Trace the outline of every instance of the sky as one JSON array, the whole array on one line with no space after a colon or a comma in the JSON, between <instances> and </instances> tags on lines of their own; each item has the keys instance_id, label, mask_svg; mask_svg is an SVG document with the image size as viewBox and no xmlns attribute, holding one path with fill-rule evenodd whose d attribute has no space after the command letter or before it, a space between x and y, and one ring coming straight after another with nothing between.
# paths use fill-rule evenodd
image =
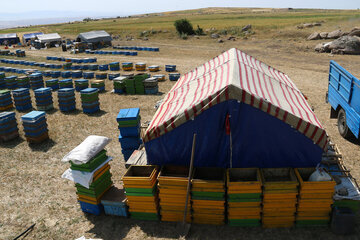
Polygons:
<instances>
[{"instance_id":1,"label":"sky","mask_svg":"<svg viewBox=\"0 0 360 240\"><path fill-rule=\"evenodd\" d=\"M138 13L149 13L176 10L194 9L198 8L215 7L262 7L285 8L289 7L296 8L316 8L339 9L355 9L360 8L360 0L344 0L340 1L336 0L250 0L164 0L90 0L61 0L57 1L45 0L11 0L1 4L0 13L8 13L12 15L18 15L21 19L21 13L26 12L33 12L34 18L41 11L50 11L47 17L51 17L55 11L64 12L62 11L78 12L101 15L105 13L111 15L115 14L122 15L126 15Z\"/></svg>"}]
</instances>

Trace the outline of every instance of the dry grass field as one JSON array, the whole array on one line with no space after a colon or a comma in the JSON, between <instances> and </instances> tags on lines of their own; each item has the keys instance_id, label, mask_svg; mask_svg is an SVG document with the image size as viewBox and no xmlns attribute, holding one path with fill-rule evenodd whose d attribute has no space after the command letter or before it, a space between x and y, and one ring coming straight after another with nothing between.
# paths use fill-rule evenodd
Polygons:
<instances>
[{"instance_id":1,"label":"dry grass field","mask_svg":"<svg viewBox=\"0 0 360 240\"><path fill-rule=\"evenodd\" d=\"M102 135L111 138L112 142L107 146L108 154L114 158L110 165L113 182L120 185L120 180L125 171L124 163L119 142L116 116L120 108L140 107L142 121L150 120L155 112L154 106L172 86L173 82L167 81L159 83L160 94L155 96L139 95L118 95L111 93L113 82L106 80L106 92L100 94L100 102L101 112L94 115L86 115L81 112L80 96L77 92L77 111L67 114L59 112L57 102L57 93L53 93L55 109L47 113L47 118L50 140L38 145L29 145L25 140L20 118L24 113L16 112L21 137L14 141L0 145L0 239L11 239L35 222L35 229L24 239L73 239L83 236L107 240L126 239L179 239L175 223L137 221L118 217L89 215L82 212L77 202L74 184L61 178L61 174L70 166L60 161L63 156L91 134ZM239 38L235 41L226 41L221 44L205 35L199 38L191 37L187 40L160 38L151 39L146 42L139 40L128 42L118 42L121 44L160 47L160 52L141 52L135 57L96 55L99 63L108 63L114 61L143 61L149 65L158 64L164 69L164 64L176 64L179 72L183 74L228 49L234 47L238 48L287 74L308 98L310 103L332 139L339 147L343 154L346 166L351 170L355 178L360 178L360 167L358 163L360 156L359 140L348 141L342 138L337 131L336 120L329 119L330 105L325 103L325 94L327 90L328 66L331 58L359 77L360 62L358 56L318 54L312 50L317 41L304 41L303 30L297 30L294 24L273 32L267 36L258 37L257 33L247 40ZM188 239L327 239L360 239L359 223L355 234L346 237L333 235L329 228L280 229L242 228L223 226L193 225ZM61 48L36 51L26 50L27 60L46 61L46 56L87 57L90 55L80 54L75 56L61 52ZM351 21L345 20L335 22L326 22L315 30L328 30L343 26L346 31L360 24L359 18ZM247 23L252 23L250 18Z\"/></svg>"}]
</instances>

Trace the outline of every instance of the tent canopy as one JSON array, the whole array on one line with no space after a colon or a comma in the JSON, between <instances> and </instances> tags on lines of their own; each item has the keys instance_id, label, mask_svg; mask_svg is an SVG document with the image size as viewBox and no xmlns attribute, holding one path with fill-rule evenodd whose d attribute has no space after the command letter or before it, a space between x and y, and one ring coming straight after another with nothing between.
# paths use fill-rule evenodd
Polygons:
<instances>
[{"instance_id":1,"label":"tent canopy","mask_svg":"<svg viewBox=\"0 0 360 240\"><path fill-rule=\"evenodd\" d=\"M105 31L101 30L99 31L93 31L82 33L79 34L77 38L79 40L82 42L92 43L101 42L99 41L107 42L111 42L112 40L111 36Z\"/></svg>"},{"instance_id":2,"label":"tent canopy","mask_svg":"<svg viewBox=\"0 0 360 240\"><path fill-rule=\"evenodd\" d=\"M15 33L10 33L8 34L0 34L0 39L13 39L17 38L17 34Z\"/></svg>"},{"instance_id":3,"label":"tent canopy","mask_svg":"<svg viewBox=\"0 0 360 240\"><path fill-rule=\"evenodd\" d=\"M49 34L37 35L36 38L42 43L56 42L60 42L61 40L61 36L57 33L53 33Z\"/></svg>"},{"instance_id":4,"label":"tent canopy","mask_svg":"<svg viewBox=\"0 0 360 240\"><path fill-rule=\"evenodd\" d=\"M145 134L144 140L149 163L162 165L167 164L187 165L190 158L192 136L195 131L198 135L197 149L195 159L195 166L244 167L306 167L315 166L321 159L321 155L327 144L327 136L324 129L299 90L287 75L275 69L237 49L230 49L181 77L166 96L154 116Z\"/></svg>"},{"instance_id":5,"label":"tent canopy","mask_svg":"<svg viewBox=\"0 0 360 240\"><path fill-rule=\"evenodd\" d=\"M23 35L23 40L26 41L32 39L33 39L37 36L39 35L43 35L45 33L39 32L35 33L28 33Z\"/></svg>"}]
</instances>

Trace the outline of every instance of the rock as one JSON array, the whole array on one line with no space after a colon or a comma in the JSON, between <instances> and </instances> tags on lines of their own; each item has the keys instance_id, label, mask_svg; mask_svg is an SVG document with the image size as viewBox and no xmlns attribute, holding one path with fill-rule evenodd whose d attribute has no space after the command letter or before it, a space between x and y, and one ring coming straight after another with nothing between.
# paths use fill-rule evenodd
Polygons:
<instances>
[{"instance_id":1,"label":"rock","mask_svg":"<svg viewBox=\"0 0 360 240\"><path fill-rule=\"evenodd\" d=\"M149 39L146 37L143 38L144 41L148 41Z\"/></svg>"},{"instance_id":2,"label":"rock","mask_svg":"<svg viewBox=\"0 0 360 240\"><path fill-rule=\"evenodd\" d=\"M327 39L336 39L340 37L341 37L342 32L339 28L339 30L336 30L328 33Z\"/></svg>"},{"instance_id":3,"label":"rock","mask_svg":"<svg viewBox=\"0 0 360 240\"><path fill-rule=\"evenodd\" d=\"M253 27L251 26L253 25L249 24L245 26L244 26L241 31L244 32L249 30Z\"/></svg>"},{"instance_id":4,"label":"rock","mask_svg":"<svg viewBox=\"0 0 360 240\"><path fill-rule=\"evenodd\" d=\"M319 26L323 25L319 22L315 22L314 24L313 22L313 26Z\"/></svg>"},{"instance_id":5,"label":"rock","mask_svg":"<svg viewBox=\"0 0 360 240\"><path fill-rule=\"evenodd\" d=\"M211 30L209 31L215 31L217 29L213 27L209 29Z\"/></svg>"},{"instance_id":6,"label":"rock","mask_svg":"<svg viewBox=\"0 0 360 240\"><path fill-rule=\"evenodd\" d=\"M229 36L231 37L228 37L227 41L228 40L231 41L229 40L235 41L237 39L233 36Z\"/></svg>"},{"instance_id":7,"label":"rock","mask_svg":"<svg viewBox=\"0 0 360 240\"><path fill-rule=\"evenodd\" d=\"M307 40L316 40L320 39L320 33L316 32L313 33L309 36L308 36Z\"/></svg>"},{"instance_id":8,"label":"rock","mask_svg":"<svg viewBox=\"0 0 360 240\"><path fill-rule=\"evenodd\" d=\"M221 38L220 40L219 38L218 43L223 43L224 42Z\"/></svg>"},{"instance_id":9,"label":"rock","mask_svg":"<svg viewBox=\"0 0 360 240\"><path fill-rule=\"evenodd\" d=\"M326 52L330 52L329 47L329 46L331 42L326 42L328 43L320 43L315 46L315 51L319 52L320 53Z\"/></svg>"},{"instance_id":10,"label":"rock","mask_svg":"<svg viewBox=\"0 0 360 240\"><path fill-rule=\"evenodd\" d=\"M351 30L348 35L351 36L359 36L360 38L360 28L355 28Z\"/></svg>"},{"instance_id":11,"label":"rock","mask_svg":"<svg viewBox=\"0 0 360 240\"><path fill-rule=\"evenodd\" d=\"M302 27L306 28L310 28L314 26L312 23L306 23L302 25L304 26Z\"/></svg>"},{"instance_id":12,"label":"rock","mask_svg":"<svg viewBox=\"0 0 360 240\"><path fill-rule=\"evenodd\" d=\"M360 38L355 36L343 36L333 41L329 44L329 48L333 54L352 54L359 55L360 53Z\"/></svg>"},{"instance_id":13,"label":"rock","mask_svg":"<svg viewBox=\"0 0 360 240\"><path fill-rule=\"evenodd\" d=\"M168 30L162 30L163 33L168 33Z\"/></svg>"},{"instance_id":14,"label":"rock","mask_svg":"<svg viewBox=\"0 0 360 240\"><path fill-rule=\"evenodd\" d=\"M211 38L216 39L220 37L219 34L215 33L213 33L212 35L211 33Z\"/></svg>"},{"instance_id":15,"label":"rock","mask_svg":"<svg viewBox=\"0 0 360 240\"><path fill-rule=\"evenodd\" d=\"M320 35L321 40L322 39L326 39L328 35L328 32L321 32Z\"/></svg>"}]
</instances>

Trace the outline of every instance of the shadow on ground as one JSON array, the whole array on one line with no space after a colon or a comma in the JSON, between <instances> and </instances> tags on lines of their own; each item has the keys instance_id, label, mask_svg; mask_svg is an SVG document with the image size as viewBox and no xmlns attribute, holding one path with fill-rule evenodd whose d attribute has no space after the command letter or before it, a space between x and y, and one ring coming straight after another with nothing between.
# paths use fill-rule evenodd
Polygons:
<instances>
[{"instance_id":1,"label":"shadow on ground","mask_svg":"<svg viewBox=\"0 0 360 240\"><path fill-rule=\"evenodd\" d=\"M47 152L49 150L54 146L56 145L56 142L53 140L49 138L43 142L39 143L30 143L28 144L29 146L32 150L33 151Z\"/></svg>"},{"instance_id":2,"label":"shadow on ground","mask_svg":"<svg viewBox=\"0 0 360 240\"><path fill-rule=\"evenodd\" d=\"M349 235L343 236L336 235L331 231L330 227L309 227L266 229L259 227L233 227L225 225L221 226L210 225L192 224L189 232L184 239L212 239L219 239L223 240L230 239L273 239L280 240L297 239L295 240L312 239L358 239L360 232L359 218L358 218L357 225L354 233ZM102 215L96 216L90 214L86 214L87 219L93 223L94 227L87 232L94 234L95 238L99 238L104 240L137 239L150 239L154 238L177 239L181 238L179 223L148 221L142 221L119 217Z\"/></svg>"},{"instance_id":3,"label":"shadow on ground","mask_svg":"<svg viewBox=\"0 0 360 240\"><path fill-rule=\"evenodd\" d=\"M10 148L10 149L15 147L19 145L20 144L25 141L24 139L19 136L19 137L16 138L6 142L0 142L0 147L9 148Z\"/></svg>"}]
</instances>

